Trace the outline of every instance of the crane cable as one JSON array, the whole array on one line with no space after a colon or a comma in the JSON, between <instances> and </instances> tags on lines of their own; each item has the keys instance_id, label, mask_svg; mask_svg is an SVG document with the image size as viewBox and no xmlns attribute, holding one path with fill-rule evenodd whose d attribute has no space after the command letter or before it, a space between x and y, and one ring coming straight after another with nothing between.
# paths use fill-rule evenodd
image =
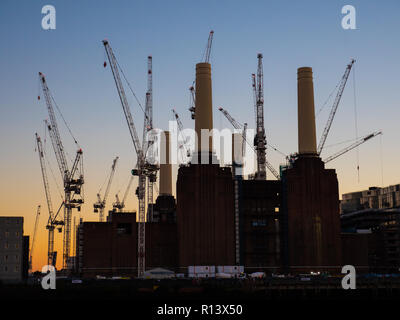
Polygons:
<instances>
[{"instance_id":1,"label":"crane cable","mask_svg":"<svg viewBox=\"0 0 400 320\"><path fill-rule=\"evenodd\" d=\"M321 107L316 114L316 117L318 117L321 112L326 106L329 101L334 93L335 93L341 82L341 78L333 90L329 95L328 97L324 103Z\"/></svg>"},{"instance_id":2,"label":"crane cable","mask_svg":"<svg viewBox=\"0 0 400 320\"><path fill-rule=\"evenodd\" d=\"M49 91L50 96L60 115L66 127L78 148L80 148L80 146L73 134L71 129L70 128L63 115L54 98L51 92Z\"/></svg>"},{"instance_id":3,"label":"crane cable","mask_svg":"<svg viewBox=\"0 0 400 320\"><path fill-rule=\"evenodd\" d=\"M355 69L353 65L353 93L354 113L355 129L356 139L358 139L358 120L357 109L356 90L356 86ZM360 181L359 154L359 148L357 145L356 150L356 156L357 170L358 184Z\"/></svg>"},{"instance_id":4,"label":"crane cable","mask_svg":"<svg viewBox=\"0 0 400 320\"><path fill-rule=\"evenodd\" d=\"M382 137L382 133L380 136L380 154L381 170L381 177L382 189L384 186L384 180L383 163L383 154Z\"/></svg>"},{"instance_id":5,"label":"crane cable","mask_svg":"<svg viewBox=\"0 0 400 320\"><path fill-rule=\"evenodd\" d=\"M114 58L121 73L129 88L135 99L142 111L145 117L147 117L146 113L143 108L142 105L137 97L125 75L118 61L114 55Z\"/></svg>"}]
</instances>

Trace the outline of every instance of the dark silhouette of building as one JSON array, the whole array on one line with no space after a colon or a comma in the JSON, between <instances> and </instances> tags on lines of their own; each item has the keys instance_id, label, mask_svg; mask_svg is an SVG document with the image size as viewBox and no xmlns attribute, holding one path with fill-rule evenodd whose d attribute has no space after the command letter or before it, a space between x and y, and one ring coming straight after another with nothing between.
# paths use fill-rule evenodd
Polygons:
<instances>
[{"instance_id":1,"label":"dark silhouette of building","mask_svg":"<svg viewBox=\"0 0 400 320\"><path fill-rule=\"evenodd\" d=\"M77 271L84 277L94 277L98 275L107 276L137 276L137 243L138 225L136 221L136 213L120 212L112 212L111 218L104 222L83 222L78 226L77 235ZM146 270L157 267L174 268L177 264L177 237L176 222L172 219L167 218L165 221L146 223Z\"/></svg>"},{"instance_id":2,"label":"dark silhouette of building","mask_svg":"<svg viewBox=\"0 0 400 320\"><path fill-rule=\"evenodd\" d=\"M369 271L379 273L398 272L400 263L400 208L394 208L392 209L369 209L345 213L341 215L341 221L342 231L349 234L356 234L370 232L366 235L368 238L368 259ZM353 253L359 250L355 245L350 249Z\"/></svg>"},{"instance_id":3,"label":"dark silhouette of building","mask_svg":"<svg viewBox=\"0 0 400 320\"><path fill-rule=\"evenodd\" d=\"M312 69L308 67L298 68L298 136L299 152L296 158L292 163L282 174L284 208L283 212L284 256L284 261L287 267L290 267L289 271L300 270L308 271L315 270L323 270L336 271L341 264L341 245L338 185L337 177L334 169L325 169L323 162L317 154L315 126Z\"/></svg>"},{"instance_id":4,"label":"dark silhouette of building","mask_svg":"<svg viewBox=\"0 0 400 320\"><path fill-rule=\"evenodd\" d=\"M274 180L241 180L240 208L240 242L240 264L245 266L249 272L259 270L267 272L273 272L279 269L281 265L280 220L281 192L281 185L280 181Z\"/></svg>"},{"instance_id":5,"label":"dark silhouette of building","mask_svg":"<svg viewBox=\"0 0 400 320\"><path fill-rule=\"evenodd\" d=\"M177 185L177 216L179 251L179 266L182 268L192 265L235 265L235 258L234 220L233 197L233 185L232 174L230 168L223 168L218 165L209 164L205 165L197 164L186 167L179 167Z\"/></svg>"}]
</instances>

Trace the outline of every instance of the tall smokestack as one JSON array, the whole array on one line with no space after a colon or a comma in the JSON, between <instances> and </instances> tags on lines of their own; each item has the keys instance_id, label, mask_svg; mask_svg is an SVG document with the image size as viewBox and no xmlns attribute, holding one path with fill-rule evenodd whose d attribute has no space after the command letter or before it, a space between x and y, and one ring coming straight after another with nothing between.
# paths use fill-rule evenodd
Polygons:
<instances>
[{"instance_id":1,"label":"tall smokestack","mask_svg":"<svg viewBox=\"0 0 400 320\"><path fill-rule=\"evenodd\" d=\"M299 154L317 155L316 136L315 119L313 86L312 69L311 67L300 67L297 72L298 78L298 150Z\"/></svg>"},{"instance_id":2,"label":"tall smokestack","mask_svg":"<svg viewBox=\"0 0 400 320\"><path fill-rule=\"evenodd\" d=\"M161 146L161 152L160 157L161 155L160 174L160 195L172 195L172 168L170 160L170 131L164 131L164 134L161 134L160 144Z\"/></svg>"},{"instance_id":3,"label":"tall smokestack","mask_svg":"<svg viewBox=\"0 0 400 320\"><path fill-rule=\"evenodd\" d=\"M201 129L207 129L211 131L213 128L212 105L212 96L211 73L211 64L203 62L196 65L196 80L195 113L195 129L198 139L198 144L195 150L200 153L212 153L213 146L212 145L212 138L210 135L208 146L207 148L202 148L201 143Z\"/></svg>"}]
</instances>

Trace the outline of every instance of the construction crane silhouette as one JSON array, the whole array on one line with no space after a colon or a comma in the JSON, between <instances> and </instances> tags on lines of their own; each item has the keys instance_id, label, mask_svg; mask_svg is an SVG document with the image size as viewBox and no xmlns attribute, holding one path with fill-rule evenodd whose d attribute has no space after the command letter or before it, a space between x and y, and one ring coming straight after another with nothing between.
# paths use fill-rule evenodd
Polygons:
<instances>
[{"instance_id":1,"label":"construction crane silhouette","mask_svg":"<svg viewBox=\"0 0 400 320\"><path fill-rule=\"evenodd\" d=\"M95 213L99 213L99 221L102 222L104 221L104 212L106 204L106 202L109 192L114 175L116 167L117 162L119 158L120 157L116 157L113 161L108 181L103 198L104 199L101 198L100 191L97 194L97 200L98 201L93 204L94 210Z\"/></svg>"},{"instance_id":2,"label":"construction crane silhouette","mask_svg":"<svg viewBox=\"0 0 400 320\"><path fill-rule=\"evenodd\" d=\"M35 134L36 138L37 150L39 157L43 182L47 204L49 215L48 222L47 220L46 228L48 231L48 251L47 255L48 259L47 264L55 267L57 254L54 250L54 231L56 227L60 232L63 225L64 227L64 221L57 219L61 209L64 204L64 200L61 204L56 214L54 214L51 197L49 184L47 174L44 158L44 152L42 143L41 139L37 133Z\"/></svg>"},{"instance_id":3,"label":"construction crane silhouette","mask_svg":"<svg viewBox=\"0 0 400 320\"><path fill-rule=\"evenodd\" d=\"M244 152L245 148L245 144L248 143L251 149L257 154L257 152L247 139L246 135L247 123L243 125L236 121L229 113L229 112L221 107L218 107L219 111L224 115L233 126L235 128L239 130L242 130L242 139L243 137L242 151L243 157L245 154ZM274 168L266 159L265 162L266 166L274 176L276 179L280 180L280 175Z\"/></svg>"},{"instance_id":4,"label":"construction crane silhouette","mask_svg":"<svg viewBox=\"0 0 400 320\"><path fill-rule=\"evenodd\" d=\"M256 180L266 180L266 140L264 124L264 109L263 76L263 69L262 60L263 56L260 52L257 56L258 62L257 75L252 74L252 80L253 94L255 102L256 131L256 134L254 140L254 145L256 150L257 156L257 169L255 177Z\"/></svg>"},{"instance_id":5,"label":"construction crane silhouette","mask_svg":"<svg viewBox=\"0 0 400 320\"><path fill-rule=\"evenodd\" d=\"M352 59L350 63L346 66L345 72L342 77L338 91L335 99L327 122L319 142L317 150L318 155L320 155L324 146L337 110L346 84L352 67L356 60Z\"/></svg>"},{"instance_id":6,"label":"construction crane silhouette","mask_svg":"<svg viewBox=\"0 0 400 320\"><path fill-rule=\"evenodd\" d=\"M34 227L33 231L32 240L29 257L29 270L32 270L32 260L34 249L36 237L38 223L40 215L41 207L42 206L38 205L36 214Z\"/></svg>"},{"instance_id":7,"label":"construction crane silhouette","mask_svg":"<svg viewBox=\"0 0 400 320\"><path fill-rule=\"evenodd\" d=\"M382 134L382 131L377 131L365 136L358 139L355 142L339 151L323 160L326 164L327 163L333 160L364 143L373 138L377 136Z\"/></svg>"},{"instance_id":8,"label":"construction crane silhouette","mask_svg":"<svg viewBox=\"0 0 400 320\"><path fill-rule=\"evenodd\" d=\"M176 109L172 109L173 114L178 126L178 133L181 137L181 141L182 141L178 147L181 153L182 161L184 163L185 163L185 159L189 159L190 161L191 153L191 152L189 144L189 139L188 137L184 135L183 130L184 130L183 125L180 119L178 113L174 110Z\"/></svg>"},{"instance_id":9,"label":"construction crane silhouette","mask_svg":"<svg viewBox=\"0 0 400 320\"><path fill-rule=\"evenodd\" d=\"M113 204L113 211L117 211L117 210L121 212L125 207L125 202L134 178L133 174L132 174L129 179L127 187L123 196L122 201L120 201L118 194L119 193L115 194L115 198L116 200Z\"/></svg>"},{"instance_id":10,"label":"construction crane silhouette","mask_svg":"<svg viewBox=\"0 0 400 320\"><path fill-rule=\"evenodd\" d=\"M137 169L133 169L133 174L138 176L139 181L136 193L139 201L138 242L138 277L143 277L145 269L145 223L146 211L145 207L146 197L146 177L155 177L158 169L157 165L150 163L149 162L144 152L143 147L140 143L139 140L125 92L120 76L118 63L108 40L103 40L103 44L108 58L118 93L129 130L137 157Z\"/></svg>"},{"instance_id":11,"label":"construction crane silhouette","mask_svg":"<svg viewBox=\"0 0 400 320\"><path fill-rule=\"evenodd\" d=\"M81 190L84 183L83 170L82 149L78 148L75 159L71 167L68 166L64 148L61 140L55 115L53 105L54 100L48 87L44 74L39 71L39 78L46 104L49 116L49 122L47 126L60 172L62 177L64 189L64 223L63 246L63 269L68 269L69 265L71 238L71 223L72 211L75 207L79 212L84 201ZM77 141L74 138L76 145Z\"/></svg>"}]
</instances>

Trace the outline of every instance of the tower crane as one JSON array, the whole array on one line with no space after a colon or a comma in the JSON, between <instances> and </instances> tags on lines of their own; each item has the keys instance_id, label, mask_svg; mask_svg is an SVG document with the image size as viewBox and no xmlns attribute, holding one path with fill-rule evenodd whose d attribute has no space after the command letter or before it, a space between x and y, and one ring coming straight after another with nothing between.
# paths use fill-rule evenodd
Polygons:
<instances>
[{"instance_id":1,"label":"tower crane","mask_svg":"<svg viewBox=\"0 0 400 320\"><path fill-rule=\"evenodd\" d=\"M133 180L134 175L131 175L126 189L122 199L122 201L120 201L118 194L118 192L115 196L116 200L113 204L113 210L115 211L118 209L120 212L125 206L125 202Z\"/></svg>"},{"instance_id":2,"label":"tower crane","mask_svg":"<svg viewBox=\"0 0 400 320\"><path fill-rule=\"evenodd\" d=\"M381 132L383 131L377 131L365 136L358 139L352 144L345 148L330 156L323 160L326 164L327 163L331 161L353 149L367 141L383 133Z\"/></svg>"},{"instance_id":3,"label":"tower crane","mask_svg":"<svg viewBox=\"0 0 400 320\"><path fill-rule=\"evenodd\" d=\"M93 204L94 210L95 213L99 212L99 221L102 222L104 221L104 211L108 195L113 178L115 171L116 165L119 158L120 157L116 157L113 161L108 181L103 198L104 199L101 199L100 190L97 194L97 200L98 201Z\"/></svg>"},{"instance_id":4,"label":"tower crane","mask_svg":"<svg viewBox=\"0 0 400 320\"><path fill-rule=\"evenodd\" d=\"M353 58L348 65L346 67L345 72L342 77L338 91L331 110L327 123L325 127L322 135L319 142L317 150L318 155L320 155L324 146L329 132L335 115L340 101L348 78L352 67L355 61Z\"/></svg>"},{"instance_id":5,"label":"tower crane","mask_svg":"<svg viewBox=\"0 0 400 320\"><path fill-rule=\"evenodd\" d=\"M263 81L263 69L262 60L263 56L260 52L257 56L258 62L257 76L252 75L253 82L252 84L253 88L253 92L255 99L256 123L256 134L254 140L254 145L256 150L257 156L257 171L255 177L256 180L266 180L266 140L264 124L264 104Z\"/></svg>"},{"instance_id":6,"label":"tower crane","mask_svg":"<svg viewBox=\"0 0 400 320\"><path fill-rule=\"evenodd\" d=\"M189 88L190 94L190 105L189 110L191 113L191 117L194 121L195 117L195 91L194 86L192 86Z\"/></svg>"},{"instance_id":7,"label":"tower crane","mask_svg":"<svg viewBox=\"0 0 400 320\"><path fill-rule=\"evenodd\" d=\"M57 220L58 215L64 203L61 204L56 214L54 214L49 186L46 169L44 158L44 154L43 147L41 139L37 133L35 133L36 139L37 149L39 157L43 181L49 216L46 227L48 231L48 265L52 265L55 266L56 254L54 251L54 230L58 225L60 229L64 225L64 221L60 220ZM35 230L36 228L36 221L35 223Z\"/></svg>"},{"instance_id":8,"label":"tower crane","mask_svg":"<svg viewBox=\"0 0 400 320\"><path fill-rule=\"evenodd\" d=\"M64 192L64 223L63 246L63 268L65 269L69 267L69 263L71 239L71 223L72 211L75 207L79 212L84 201L81 192L84 181L83 172L83 166L82 149L78 148L75 159L70 169L69 169L64 149L59 132L52 101L54 101L47 84L44 74L39 71L39 79L45 99L50 121L47 126L61 175L63 180Z\"/></svg>"},{"instance_id":9,"label":"tower crane","mask_svg":"<svg viewBox=\"0 0 400 320\"><path fill-rule=\"evenodd\" d=\"M156 136L152 135L150 138L150 134L153 129L153 99L152 76L152 56L148 56L147 86L145 112L142 141L142 147L145 158L151 163L155 163L155 155L152 146L155 142ZM147 214L152 217L153 203L153 187L156 180L156 171L151 174L147 176L147 200L149 213Z\"/></svg>"},{"instance_id":10,"label":"tower crane","mask_svg":"<svg viewBox=\"0 0 400 320\"><path fill-rule=\"evenodd\" d=\"M207 45L205 53L205 57L204 62L209 63L211 52L212 43L214 32L212 29L209 34Z\"/></svg>"},{"instance_id":11,"label":"tower crane","mask_svg":"<svg viewBox=\"0 0 400 320\"><path fill-rule=\"evenodd\" d=\"M246 144L247 140L246 139L247 123L244 123L244 125L241 124L234 119L226 110L221 107L219 107L218 110L222 112L222 113L228 120L233 126L235 129L243 131L242 132L242 139L243 137L242 146L242 155L244 158L245 154Z\"/></svg>"},{"instance_id":12,"label":"tower crane","mask_svg":"<svg viewBox=\"0 0 400 320\"><path fill-rule=\"evenodd\" d=\"M182 159L183 163L184 161L184 160L186 157L190 159L191 154L190 147L188 144L189 140L188 137L185 136L183 132L183 125L179 117L179 116L175 110L176 109L172 109L173 114L177 123L178 129L178 134L180 134L182 141L182 142L179 146L180 151L181 149Z\"/></svg>"},{"instance_id":13,"label":"tower crane","mask_svg":"<svg viewBox=\"0 0 400 320\"><path fill-rule=\"evenodd\" d=\"M146 177L153 175L158 169L156 165L148 163L139 140L133 120L133 119L120 76L118 67L118 63L110 45L107 39L102 41L105 48L117 89L121 103L127 122L130 133L137 156L137 169L133 169L133 174L138 176L139 183L136 193L138 197L139 207L138 236L138 277L143 277L145 269L145 216L146 218L145 209Z\"/></svg>"},{"instance_id":14,"label":"tower crane","mask_svg":"<svg viewBox=\"0 0 400 320\"><path fill-rule=\"evenodd\" d=\"M32 239L32 241L29 258L29 270L32 270L32 260L34 249L35 242L37 229L40 213L41 207L42 206L38 205L36 215L34 227Z\"/></svg>"},{"instance_id":15,"label":"tower crane","mask_svg":"<svg viewBox=\"0 0 400 320\"><path fill-rule=\"evenodd\" d=\"M245 143L248 143L251 149L257 154L256 150L253 147L247 140L246 137L246 131L247 125L246 123L243 125L238 122L230 115L228 111L227 111L221 107L217 108L219 109L233 126L233 127L237 129L242 130L242 135L243 139L242 150L243 155L244 155L245 145ZM277 180L280 180L280 175L274 168L267 160L265 160L265 164L266 166L274 176Z\"/></svg>"}]
</instances>

